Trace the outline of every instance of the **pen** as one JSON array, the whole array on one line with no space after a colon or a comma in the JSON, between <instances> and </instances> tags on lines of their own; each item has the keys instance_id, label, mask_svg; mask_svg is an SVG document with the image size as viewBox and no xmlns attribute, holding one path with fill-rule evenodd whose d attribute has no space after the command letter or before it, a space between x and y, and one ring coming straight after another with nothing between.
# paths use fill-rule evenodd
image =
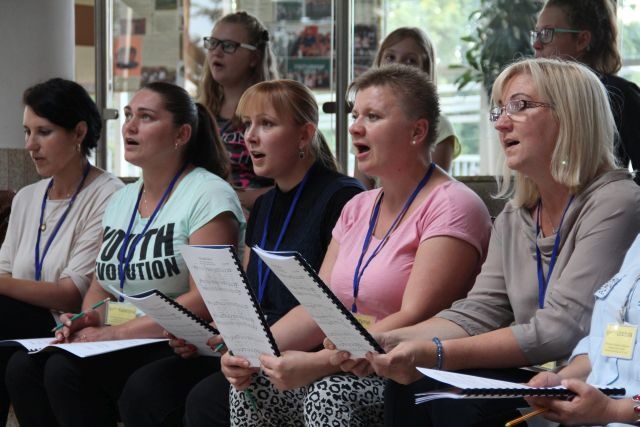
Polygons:
<instances>
[{"instance_id":1,"label":"pen","mask_svg":"<svg viewBox=\"0 0 640 427\"><path fill-rule=\"evenodd\" d=\"M548 410L546 409L548 408L540 408L540 409L530 412L522 416L517 418L510 421L505 424L505 427L511 427L515 425L525 421L533 417L543 413Z\"/></svg>"},{"instance_id":2,"label":"pen","mask_svg":"<svg viewBox=\"0 0 640 427\"><path fill-rule=\"evenodd\" d=\"M100 301L96 303L90 307L90 310L95 309L101 306L111 299L109 298L104 298L106 299ZM74 315L70 318L71 323L72 322L82 317L87 313L83 311L82 311L81 312ZM62 323L56 326L52 329L52 333L59 330L66 326Z\"/></svg>"},{"instance_id":3,"label":"pen","mask_svg":"<svg viewBox=\"0 0 640 427\"><path fill-rule=\"evenodd\" d=\"M241 393L243 393L249 402L249 403L251 407L254 411L257 411L257 401L250 389L246 389ZM215 347L217 350L220 345L224 345L224 343L222 343ZM229 355L233 356L233 352L229 351Z\"/></svg>"},{"instance_id":4,"label":"pen","mask_svg":"<svg viewBox=\"0 0 640 427\"><path fill-rule=\"evenodd\" d=\"M252 409L255 411L257 410L257 402L255 397L251 391L250 389L247 389L243 391Z\"/></svg>"},{"instance_id":5,"label":"pen","mask_svg":"<svg viewBox=\"0 0 640 427\"><path fill-rule=\"evenodd\" d=\"M215 352L219 352L225 345L225 343L223 342L219 343L213 350Z\"/></svg>"}]
</instances>

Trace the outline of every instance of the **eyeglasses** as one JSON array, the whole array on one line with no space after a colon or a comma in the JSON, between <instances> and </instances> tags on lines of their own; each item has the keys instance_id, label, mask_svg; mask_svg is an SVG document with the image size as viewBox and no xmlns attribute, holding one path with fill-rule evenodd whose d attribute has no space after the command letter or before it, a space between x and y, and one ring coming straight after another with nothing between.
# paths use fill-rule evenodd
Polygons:
<instances>
[{"instance_id":1,"label":"eyeglasses","mask_svg":"<svg viewBox=\"0 0 640 427\"><path fill-rule=\"evenodd\" d=\"M241 43L235 41L229 40L222 40L212 37L204 37L203 41L205 49L211 51L215 50L220 45L223 51L224 52L230 54L235 53L239 46L252 51L257 50L257 47L249 44Z\"/></svg>"},{"instance_id":2,"label":"eyeglasses","mask_svg":"<svg viewBox=\"0 0 640 427\"><path fill-rule=\"evenodd\" d=\"M538 40L543 44L547 44L553 42L554 33L579 33L583 30L566 29L562 28L544 28L536 32L535 30L530 32L530 41L533 46Z\"/></svg>"},{"instance_id":3,"label":"eyeglasses","mask_svg":"<svg viewBox=\"0 0 640 427\"><path fill-rule=\"evenodd\" d=\"M553 108L553 104L540 102L524 100L512 100L505 105L501 107L496 106L490 110L489 114L489 118L491 122L496 122L500 117L505 110L508 117L512 117L510 116L520 112L526 109L532 108L543 107Z\"/></svg>"}]
</instances>

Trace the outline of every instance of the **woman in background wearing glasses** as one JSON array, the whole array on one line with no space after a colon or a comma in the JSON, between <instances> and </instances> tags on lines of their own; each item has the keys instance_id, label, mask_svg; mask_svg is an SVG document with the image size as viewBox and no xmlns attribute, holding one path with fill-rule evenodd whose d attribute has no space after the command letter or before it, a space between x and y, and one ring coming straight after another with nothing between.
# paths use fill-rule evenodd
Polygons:
<instances>
[{"instance_id":1,"label":"woman in background wearing glasses","mask_svg":"<svg viewBox=\"0 0 640 427\"><path fill-rule=\"evenodd\" d=\"M536 57L557 57L579 61L591 67L597 74L609 92L610 103L619 135L614 143L614 155L620 166L627 168L630 161L634 170L640 169L640 123L637 119L640 115L640 88L635 84L615 75L621 69L621 60L617 45L617 31L615 14L611 0L548 0L538 18L535 31L530 35ZM640 185L640 174L634 178Z\"/></svg>"},{"instance_id":2,"label":"woman in background wearing glasses","mask_svg":"<svg viewBox=\"0 0 640 427\"><path fill-rule=\"evenodd\" d=\"M615 274L640 227L640 192L627 171L615 168L613 158L614 122L605 88L589 69L578 63L547 59L528 59L510 66L500 74L493 87L493 101L497 106L491 110L490 118L498 132L505 159L500 196L513 195L494 223L486 261L468 296L430 319L416 325L376 335L387 354L367 356L367 360L352 360L343 352L334 357L333 362L360 375L372 372L391 379L385 391L385 424L398 426L425 425L447 426L500 425L517 416L516 408L527 405L522 399L473 399L464 401L443 399L415 406L414 394L436 386L415 370L417 366L449 370L474 369L476 374L519 382L527 381L528 373L514 368L563 361L588 330L595 288Z\"/></svg>"},{"instance_id":3,"label":"woman in background wearing glasses","mask_svg":"<svg viewBox=\"0 0 640 427\"><path fill-rule=\"evenodd\" d=\"M222 140L230 156L231 170L229 180L236 191L243 207L247 210L251 209L256 198L268 190L273 185L270 179L259 177L254 173L251 158L244 141L244 130L241 123L234 115L239 99L247 88L257 83L278 78L275 66L275 59L270 46L268 31L258 19L243 11L226 15L215 23L210 37L204 37L204 47L208 50L204 75L200 89L199 102L208 108L216 120Z\"/></svg>"}]
</instances>

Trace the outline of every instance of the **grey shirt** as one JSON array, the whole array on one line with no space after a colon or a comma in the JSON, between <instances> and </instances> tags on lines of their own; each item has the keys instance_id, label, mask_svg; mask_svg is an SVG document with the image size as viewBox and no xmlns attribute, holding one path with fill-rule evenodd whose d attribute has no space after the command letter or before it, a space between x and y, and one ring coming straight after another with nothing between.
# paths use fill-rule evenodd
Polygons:
<instances>
[{"instance_id":1,"label":"grey shirt","mask_svg":"<svg viewBox=\"0 0 640 427\"><path fill-rule=\"evenodd\" d=\"M536 253L536 238L541 251L545 278L556 235L536 237L536 224L528 209L515 207L509 202L494 223L487 258L473 287L467 297L454 303L450 309L440 312L437 316L454 322L472 336L505 327L510 327L526 357L532 365L566 358L580 339L589 332L590 318L594 302L593 294L597 287L616 273L627 250L640 230L640 188L634 184L628 172L620 169L602 174L575 197L565 216L561 231L560 250L545 296L543 309L538 309L538 287Z\"/></svg>"}]
</instances>

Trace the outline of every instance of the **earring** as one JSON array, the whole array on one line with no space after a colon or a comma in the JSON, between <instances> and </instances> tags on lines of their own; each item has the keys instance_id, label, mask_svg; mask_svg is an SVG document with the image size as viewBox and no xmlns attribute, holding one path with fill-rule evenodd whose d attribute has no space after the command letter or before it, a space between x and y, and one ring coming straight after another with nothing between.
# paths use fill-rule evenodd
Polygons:
<instances>
[{"instance_id":1,"label":"earring","mask_svg":"<svg viewBox=\"0 0 640 427\"><path fill-rule=\"evenodd\" d=\"M415 139L414 138L411 142L411 144L415 146L417 143Z\"/></svg>"},{"instance_id":2,"label":"earring","mask_svg":"<svg viewBox=\"0 0 640 427\"><path fill-rule=\"evenodd\" d=\"M174 151L178 151L179 147L179 146L178 142L175 142L174 147Z\"/></svg>"},{"instance_id":3,"label":"earring","mask_svg":"<svg viewBox=\"0 0 640 427\"><path fill-rule=\"evenodd\" d=\"M81 144L77 144L76 147L76 151L79 153L81 153Z\"/></svg>"},{"instance_id":4,"label":"earring","mask_svg":"<svg viewBox=\"0 0 640 427\"><path fill-rule=\"evenodd\" d=\"M301 160L305 158L305 154L303 150L300 149L298 155Z\"/></svg>"}]
</instances>

